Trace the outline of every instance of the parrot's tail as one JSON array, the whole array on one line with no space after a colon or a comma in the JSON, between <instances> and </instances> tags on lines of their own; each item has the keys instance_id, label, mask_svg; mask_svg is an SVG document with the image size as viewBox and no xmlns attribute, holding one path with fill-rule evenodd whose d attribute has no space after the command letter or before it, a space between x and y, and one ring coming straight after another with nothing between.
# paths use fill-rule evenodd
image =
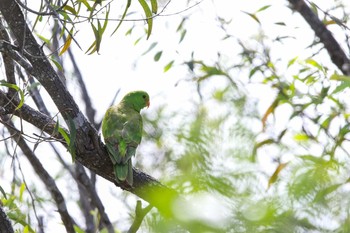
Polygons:
<instances>
[{"instance_id":1,"label":"parrot's tail","mask_svg":"<svg viewBox=\"0 0 350 233\"><path fill-rule=\"evenodd\" d=\"M131 187L133 184L133 173L131 160L130 160L125 164L115 164L115 173L118 180L122 182L126 181Z\"/></svg>"}]
</instances>

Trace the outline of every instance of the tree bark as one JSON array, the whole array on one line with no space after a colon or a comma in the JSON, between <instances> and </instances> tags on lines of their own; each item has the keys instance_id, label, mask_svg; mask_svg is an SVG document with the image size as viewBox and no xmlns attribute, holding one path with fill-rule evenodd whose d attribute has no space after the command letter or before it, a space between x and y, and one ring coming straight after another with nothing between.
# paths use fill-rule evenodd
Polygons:
<instances>
[{"instance_id":1,"label":"tree bark","mask_svg":"<svg viewBox=\"0 0 350 233\"><path fill-rule=\"evenodd\" d=\"M316 35L324 45L329 54L332 61L345 75L350 75L350 60L332 34L317 16L310 8L305 2L304 0L288 0L291 5L293 9L300 13L301 15L314 31Z\"/></svg>"},{"instance_id":2,"label":"tree bark","mask_svg":"<svg viewBox=\"0 0 350 233\"><path fill-rule=\"evenodd\" d=\"M8 219L6 214L3 209L1 205L0 206L0 233L13 233L14 231L11 224L10 220Z\"/></svg>"}]
</instances>

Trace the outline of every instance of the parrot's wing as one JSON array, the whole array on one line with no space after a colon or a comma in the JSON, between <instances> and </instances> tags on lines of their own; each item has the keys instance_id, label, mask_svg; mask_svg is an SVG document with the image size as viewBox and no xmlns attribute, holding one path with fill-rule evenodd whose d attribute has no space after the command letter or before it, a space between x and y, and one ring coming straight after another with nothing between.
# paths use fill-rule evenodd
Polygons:
<instances>
[{"instance_id":1,"label":"parrot's wing","mask_svg":"<svg viewBox=\"0 0 350 233\"><path fill-rule=\"evenodd\" d=\"M107 110L107 111L103 120L102 125L102 133L104 137L105 143L107 148L113 164L122 162L121 161L121 157L122 157L119 150L119 146L120 142L123 123L121 120L120 113L119 113L117 108L112 107Z\"/></svg>"},{"instance_id":2,"label":"parrot's wing","mask_svg":"<svg viewBox=\"0 0 350 233\"><path fill-rule=\"evenodd\" d=\"M113 163L113 164L120 163L121 163L122 159L122 155L121 157L118 146L119 143L115 140L112 138L105 138L105 143L111 159Z\"/></svg>"},{"instance_id":3,"label":"parrot's wing","mask_svg":"<svg viewBox=\"0 0 350 233\"><path fill-rule=\"evenodd\" d=\"M126 146L126 152L122 159L124 163L130 159L131 157L135 155L137 146L138 146L141 141L142 137L142 119L140 114L138 113L134 113L136 114L132 114L132 115L126 123L125 121L123 128L121 132L122 140L125 142Z\"/></svg>"}]
</instances>

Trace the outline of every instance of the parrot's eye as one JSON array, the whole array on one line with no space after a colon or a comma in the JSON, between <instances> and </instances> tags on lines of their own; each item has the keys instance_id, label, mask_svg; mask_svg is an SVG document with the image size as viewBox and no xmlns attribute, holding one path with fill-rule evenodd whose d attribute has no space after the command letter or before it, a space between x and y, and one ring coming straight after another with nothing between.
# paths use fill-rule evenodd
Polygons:
<instances>
[{"instance_id":1,"label":"parrot's eye","mask_svg":"<svg viewBox=\"0 0 350 233\"><path fill-rule=\"evenodd\" d=\"M146 99L146 95L141 96L144 98L142 99Z\"/></svg>"}]
</instances>

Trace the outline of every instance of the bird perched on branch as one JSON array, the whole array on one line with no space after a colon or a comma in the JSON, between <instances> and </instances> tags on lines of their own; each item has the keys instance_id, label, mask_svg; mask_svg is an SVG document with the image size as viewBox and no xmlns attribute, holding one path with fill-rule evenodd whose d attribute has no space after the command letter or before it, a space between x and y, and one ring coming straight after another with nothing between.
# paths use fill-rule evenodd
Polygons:
<instances>
[{"instance_id":1,"label":"bird perched on branch","mask_svg":"<svg viewBox=\"0 0 350 233\"><path fill-rule=\"evenodd\" d=\"M148 93L144 91L134 91L125 95L119 104L111 107L107 110L102 122L102 132L108 152L114 166L114 170L117 182L121 183L125 182L132 187L133 183L133 174L131 157L135 155L137 146L140 144L142 137L143 125L142 118L140 114L141 109L150 106L150 99Z\"/></svg>"}]
</instances>

